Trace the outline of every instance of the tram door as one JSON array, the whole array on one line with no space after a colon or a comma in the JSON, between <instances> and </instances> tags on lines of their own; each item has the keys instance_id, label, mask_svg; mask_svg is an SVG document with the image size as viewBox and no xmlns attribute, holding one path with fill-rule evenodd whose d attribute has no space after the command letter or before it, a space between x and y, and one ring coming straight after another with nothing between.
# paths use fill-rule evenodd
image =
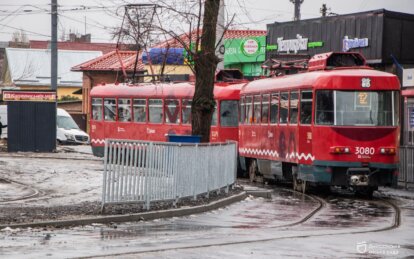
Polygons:
<instances>
[{"instance_id":1,"label":"tram door","mask_svg":"<svg viewBox=\"0 0 414 259\"><path fill-rule=\"evenodd\" d=\"M300 155L303 163L303 159L308 162L311 162L310 158L313 154L312 149L312 130L311 126L312 118L312 106L313 94L311 90L302 90L300 93L300 116L299 123L300 121L299 134L299 140L300 144L299 145L300 149L298 152Z\"/></svg>"},{"instance_id":2,"label":"tram door","mask_svg":"<svg viewBox=\"0 0 414 259\"><path fill-rule=\"evenodd\" d=\"M404 126L404 145L414 146L414 98L407 98L407 101L405 107L405 114L406 122Z\"/></svg>"}]
</instances>

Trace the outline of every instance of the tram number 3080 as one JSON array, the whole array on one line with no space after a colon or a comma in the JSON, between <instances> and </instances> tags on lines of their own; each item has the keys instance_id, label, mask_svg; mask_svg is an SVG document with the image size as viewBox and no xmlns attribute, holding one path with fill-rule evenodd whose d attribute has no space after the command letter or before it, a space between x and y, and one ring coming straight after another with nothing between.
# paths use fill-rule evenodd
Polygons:
<instances>
[{"instance_id":1,"label":"tram number 3080","mask_svg":"<svg viewBox=\"0 0 414 259\"><path fill-rule=\"evenodd\" d=\"M372 147L356 147L356 151L355 154L358 155L373 155L375 153L375 149Z\"/></svg>"}]
</instances>

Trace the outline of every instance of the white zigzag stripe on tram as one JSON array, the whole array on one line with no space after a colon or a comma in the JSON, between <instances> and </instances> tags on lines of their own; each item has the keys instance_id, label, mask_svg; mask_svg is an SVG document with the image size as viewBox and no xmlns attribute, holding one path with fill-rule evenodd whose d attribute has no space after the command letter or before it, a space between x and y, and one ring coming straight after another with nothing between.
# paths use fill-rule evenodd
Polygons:
<instances>
[{"instance_id":1,"label":"white zigzag stripe on tram","mask_svg":"<svg viewBox=\"0 0 414 259\"><path fill-rule=\"evenodd\" d=\"M277 151L271 150L264 150L254 149L246 148L243 148L239 149L239 152L243 154L247 154L262 155L275 157L279 157L279 155Z\"/></svg>"},{"instance_id":2,"label":"white zigzag stripe on tram","mask_svg":"<svg viewBox=\"0 0 414 259\"><path fill-rule=\"evenodd\" d=\"M279 155L277 151L271 150L264 150L245 148L240 148L239 151L242 154L264 155L275 157L279 157ZM312 154L307 154L301 153L301 154L293 152L289 154L286 154L286 159L292 159L297 158L300 160L309 160L313 161L315 159L313 155L312 157Z\"/></svg>"},{"instance_id":3,"label":"white zigzag stripe on tram","mask_svg":"<svg viewBox=\"0 0 414 259\"><path fill-rule=\"evenodd\" d=\"M105 140L103 139L91 139L91 143L98 144L105 144Z\"/></svg>"}]
</instances>

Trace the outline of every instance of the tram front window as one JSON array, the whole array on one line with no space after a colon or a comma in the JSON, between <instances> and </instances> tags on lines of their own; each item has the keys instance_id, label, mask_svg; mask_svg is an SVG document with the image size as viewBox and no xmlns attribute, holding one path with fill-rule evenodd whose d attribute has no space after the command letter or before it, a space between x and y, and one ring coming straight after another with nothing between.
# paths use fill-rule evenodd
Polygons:
<instances>
[{"instance_id":1,"label":"tram front window","mask_svg":"<svg viewBox=\"0 0 414 259\"><path fill-rule=\"evenodd\" d=\"M220 111L220 125L223 127L237 127L238 125L238 101L221 101L220 106L221 104Z\"/></svg>"},{"instance_id":2,"label":"tram front window","mask_svg":"<svg viewBox=\"0 0 414 259\"><path fill-rule=\"evenodd\" d=\"M396 126L398 123L398 93L395 91L337 91L324 90L316 92L316 112L315 116L316 120L316 124L323 125L348 126Z\"/></svg>"}]
</instances>

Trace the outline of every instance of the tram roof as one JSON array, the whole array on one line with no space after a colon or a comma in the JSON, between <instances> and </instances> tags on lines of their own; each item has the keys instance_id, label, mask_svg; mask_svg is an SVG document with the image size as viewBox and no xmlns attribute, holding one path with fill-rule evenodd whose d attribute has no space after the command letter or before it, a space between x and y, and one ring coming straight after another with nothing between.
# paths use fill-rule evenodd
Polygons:
<instances>
[{"instance_id":1,"label":"tram roof","mask_svg":"<svg viewBox=\"0 0 414 259\"><path fill-rule=\"evenodd\" d=\"M367 68L340 69L324 70L300 73L296 74L270 78L253 81L244 86L241 93L250 93L277 90L283 90L307 88L341 90L357 90L362 89L366 91L373 90L399 90L400 88L398 78L392 74ZM370 87L362 87L362 78L370 78Z\"/></svg>"},{"instance_id":2,"label":"tram roof","mask_svg":"<svg viewBox=\"0 0 414 259\"><path fill-rule=\"evenodd\" d=\"M132 98L138 97L143 98L192 98L194 94L195 84L186 82L184 83L178 83L174 84L164 83L152 83L130 84L110 84L95 86L91 91L91 97L109 97ZM244 84L234 84L226 86L214 86L214 95L216 99L238 99L240 91Z\"/></svg>"}]
</instances>

